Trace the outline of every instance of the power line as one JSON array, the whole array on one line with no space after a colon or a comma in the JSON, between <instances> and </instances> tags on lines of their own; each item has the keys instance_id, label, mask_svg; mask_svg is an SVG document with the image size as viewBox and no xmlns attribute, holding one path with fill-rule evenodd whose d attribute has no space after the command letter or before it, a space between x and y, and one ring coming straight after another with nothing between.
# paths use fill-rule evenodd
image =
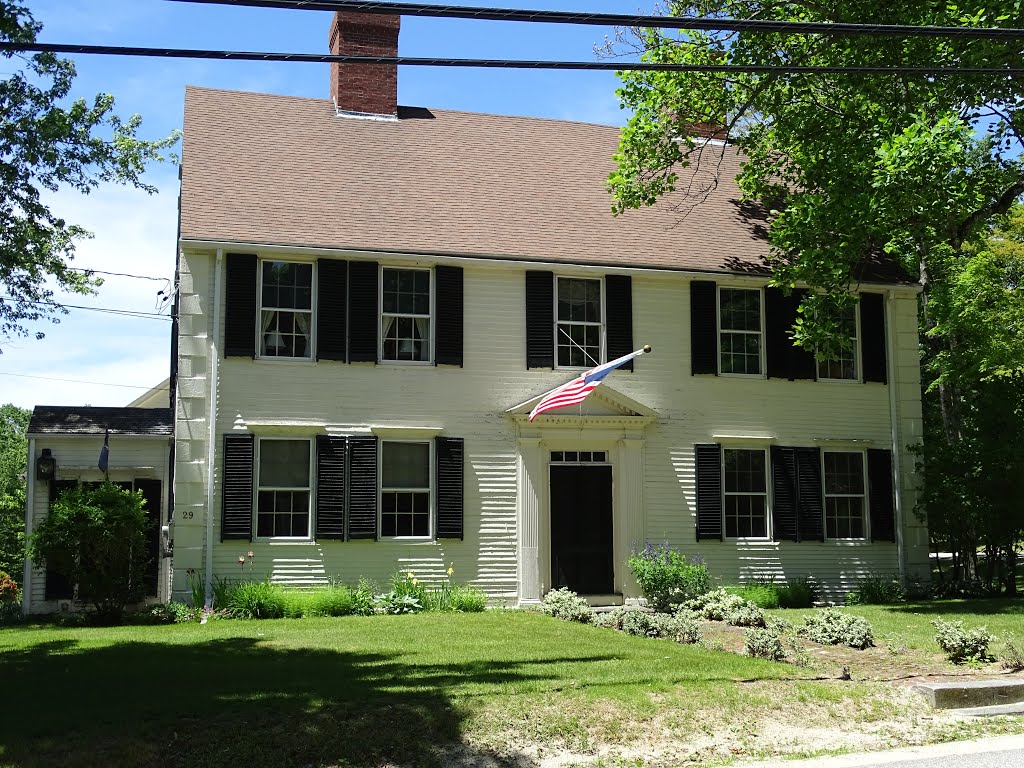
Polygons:
<instances>
[{"instance_id":1,"label":"power line","mask_svg":"<svg viewBox=\"0 0 1024 768\"><path fill-rule=\"evenodd\" d=\"M291 53L157 48L39 43L0 42L0 51L43 52L200 59L273 61L311 63L348 63L417 66L555 70L634 71L661 71L723 73L855 74L872 75L903 74L929 76L990 75L999 76L1024 75L1024 67L980 67L874 66L740 65L683 64L638 62L511 60L334 55L330 54Z\"/></svg>"},{"instance_id":2,"label":"power line","mask_svg":"<svg viewBox=\"0 0 1024 768\"><path fill-rule=\"evenodd\" d=\"M120 309L107 308L68 304L58 302L20 299L8 296L0 296L0 300L59 308L74 309L134 317L142 319L156 319L170 321L171 317L159 313Z\"/></svg>"},{"instance_id":3,"label":"power line","mask_svg":"<svg viewBox=\"0 0 1024 768\"><path fill-rule=\"evenodd\" d=\"M139 385L131 385L92 381L33 375L4 372L0 372L0 375L62 382L105 386L114 387L140 389L162 391L167 391L169 387L155 387Z\"/></svg>"},{"instance_id":4,"label":"power line","mask_svg":"<svg viewBox=\"0 0 1024 768\"><path fill-rule=\"evenodd\" d=\"M787 21L672 17L649 15L597 13L506 8L477 8L444 4L428 4L401 2L378 2L374 0L172 0L178 2L321 11L345 10L374 14L562 24L681 29L715 31L764 32L845 36L950 37L997 40L1024 40L1024 29L1012 28L893 25L835 22L793 22Z\"/></svg>"},{"instance_id":5,"label":"power line","mask_svg":"<svg viewBox=\"0 0 1024 768\"><path fill-rule=\"evenodd\" d=\"M168 282L170 278L141 275L126 273L107 271L89 268L75 267L67 267L68 270L93 274L99 274L111 276L116 276L141 279L153 281Z\"/></svg>"}]
</instances>

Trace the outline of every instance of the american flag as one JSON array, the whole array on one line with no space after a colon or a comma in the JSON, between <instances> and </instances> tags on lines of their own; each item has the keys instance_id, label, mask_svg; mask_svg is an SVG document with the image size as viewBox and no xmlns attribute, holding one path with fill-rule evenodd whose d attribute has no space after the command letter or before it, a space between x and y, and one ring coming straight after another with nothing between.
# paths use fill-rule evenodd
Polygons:
<instances>
[{"instance_id":1,"label":"american flag","mask_svg":"<svg viewBox=\"0 0 1024 768\"><path fill-rule=\"evenodd\" d=\"M590 393L599 386L602 381L610 372L636 357L651 351L651 347L648 345L643 348L596 367L565 384L554 389L544 395L531 412L529 418L530 423L539 415L547 411L577 404L583 402Z\"/></svg>"}]
</instances>

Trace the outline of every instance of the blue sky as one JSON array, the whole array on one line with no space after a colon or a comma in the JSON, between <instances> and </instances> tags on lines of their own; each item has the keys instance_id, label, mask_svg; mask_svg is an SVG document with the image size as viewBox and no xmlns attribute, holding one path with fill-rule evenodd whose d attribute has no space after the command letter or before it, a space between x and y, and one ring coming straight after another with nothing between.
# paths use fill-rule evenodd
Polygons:
<instances>
[{"instance_id":1,"label":"blue sky","mask_svg":"<svg viewBox=\"0 0 1024 768\"><path fill-rule=\"evenodd\" d=\"M39 323L47 338L0 340L0 404L124 405L168 376L170 322L71 309L58 325ZM28 0L34 17L44 25L41 41L92 44L326 53L330 13L201 5L160 0ZM328 98L328 65L74 56L78 72L72 96L90 98L99 91L114 94L119 115L143 114L143 135L155 139L181 126L185 84ZM399 73L399 100L401 104L564 119L618 125L624 121L614 94L618 82L612 73L454 69L403 67ZM64 218L93 232L95 238L79 243L75 266L168 279L173 276L178 185L176 168L164 164L150 169L146 180L160 190L155 196L117 186L103 186L86 197L64 190L50 197L51 206ZM594 46L615 32L611 28L434 19L403 18L399 52L409 56L594 60ZM165 282L110 276L97 297L68 299L70 304L153 312ZM654 0L446 0L448 4L630 13L652 13Z\"/></svg>"}]
</instances>

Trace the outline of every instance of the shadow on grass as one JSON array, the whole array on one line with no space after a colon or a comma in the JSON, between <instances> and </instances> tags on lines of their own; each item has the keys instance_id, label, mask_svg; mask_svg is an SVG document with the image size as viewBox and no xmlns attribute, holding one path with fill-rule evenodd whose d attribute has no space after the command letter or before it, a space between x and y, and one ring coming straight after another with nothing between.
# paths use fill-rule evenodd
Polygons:
<instances>
[{"instance_id":1,"label":"shadow on grass","mask_svg":"<svg viewBox=\"0 0 1024 768\"><path fill-rule=\"evenodd\" d=\"M409 664L383 654L269 647L252 638L214 640L191 645L133 642L98 648L79 648L74 640L45 642L0 654L0 676L9 706L0 722L0 766L264 766L438 766L444 749L460 744L463 713L451 698L460 685L486 683L498 685L544 677L509 661L445 665ZM526 756L483 753L461 746L459 756L465 765L532 766Z\"/></svg>"},{"instance_id":2,"label":"shadow on grass","mask_svg":"<svg viewBox=\"0 0 1024 768\"><path fill-rule=\"evenodd\" d=\"M952 600L940 600L883 606L894 613L935 614L956 617L960 616L967 617L983 615L1020 614L1024 619L1024 598L1002 598Z\"/></svg>"}]
</instances>

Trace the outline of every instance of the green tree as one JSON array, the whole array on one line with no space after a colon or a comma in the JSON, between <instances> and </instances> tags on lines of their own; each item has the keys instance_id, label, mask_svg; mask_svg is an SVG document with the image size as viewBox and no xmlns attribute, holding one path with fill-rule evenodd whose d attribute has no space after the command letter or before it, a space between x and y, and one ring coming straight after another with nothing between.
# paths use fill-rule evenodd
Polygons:
<instances>
[{"instance_id":1,"label":"green tree","mask_svg":"<svg viewBox=\"0 0 1024 768\"><path fill-rule=\"evenodd\" d=\"M0 571L6 571L19 585L22 578L25 546L24 535L24 519L26 486L25 475L27 463L27 429L31 411L9 404L0 406Z\"/></svg>"},{"instance_id":2,"label":"green tree","mask_svg":"<svg viewBox=\"0 0 1024 768\"><path fill-rule=\"evenodd\" d=\"M30 538L29 548L34 562L44 563L77 585L77 598L92 605L100 619L107 621L119 621L128 605L140 599L143 593L143 574L147 563L146 540L149 523L144 507L145 501L141 492L125 490L109 481L95 487L82 486L65 490L56 500L49 514L37 527Z\"/></svg>"},{"instance_id":3,"label":"green tree","mask_svg":"<svg viewBox=\"0 0 1024 768\"><path fill-rule=\"evenodd\" d=\"M0 299L0 333L7 337L28 335L25 323L42 319L57 321L61 308L55 292L92 293L101 282L92 275L71 267L76 240L90 236L84 228L67 222L44 204L40 193L65 188L87 194L103 182L129 184L152 193L156 189L141 180L147 162L164 159L161 153L178 141L178 132L153 142L136 137L142 119L136 114L124 121L113 112L114 98L101 93L88 102L83 97L67 103L75 73L73 62L45 52L30 56L6 52L7 69L17 69L0 81L0 243L0 280L7 294ZM41 27L23 4L0 0L0 41L34 43Z\"/></svg>"}]
</instances>

